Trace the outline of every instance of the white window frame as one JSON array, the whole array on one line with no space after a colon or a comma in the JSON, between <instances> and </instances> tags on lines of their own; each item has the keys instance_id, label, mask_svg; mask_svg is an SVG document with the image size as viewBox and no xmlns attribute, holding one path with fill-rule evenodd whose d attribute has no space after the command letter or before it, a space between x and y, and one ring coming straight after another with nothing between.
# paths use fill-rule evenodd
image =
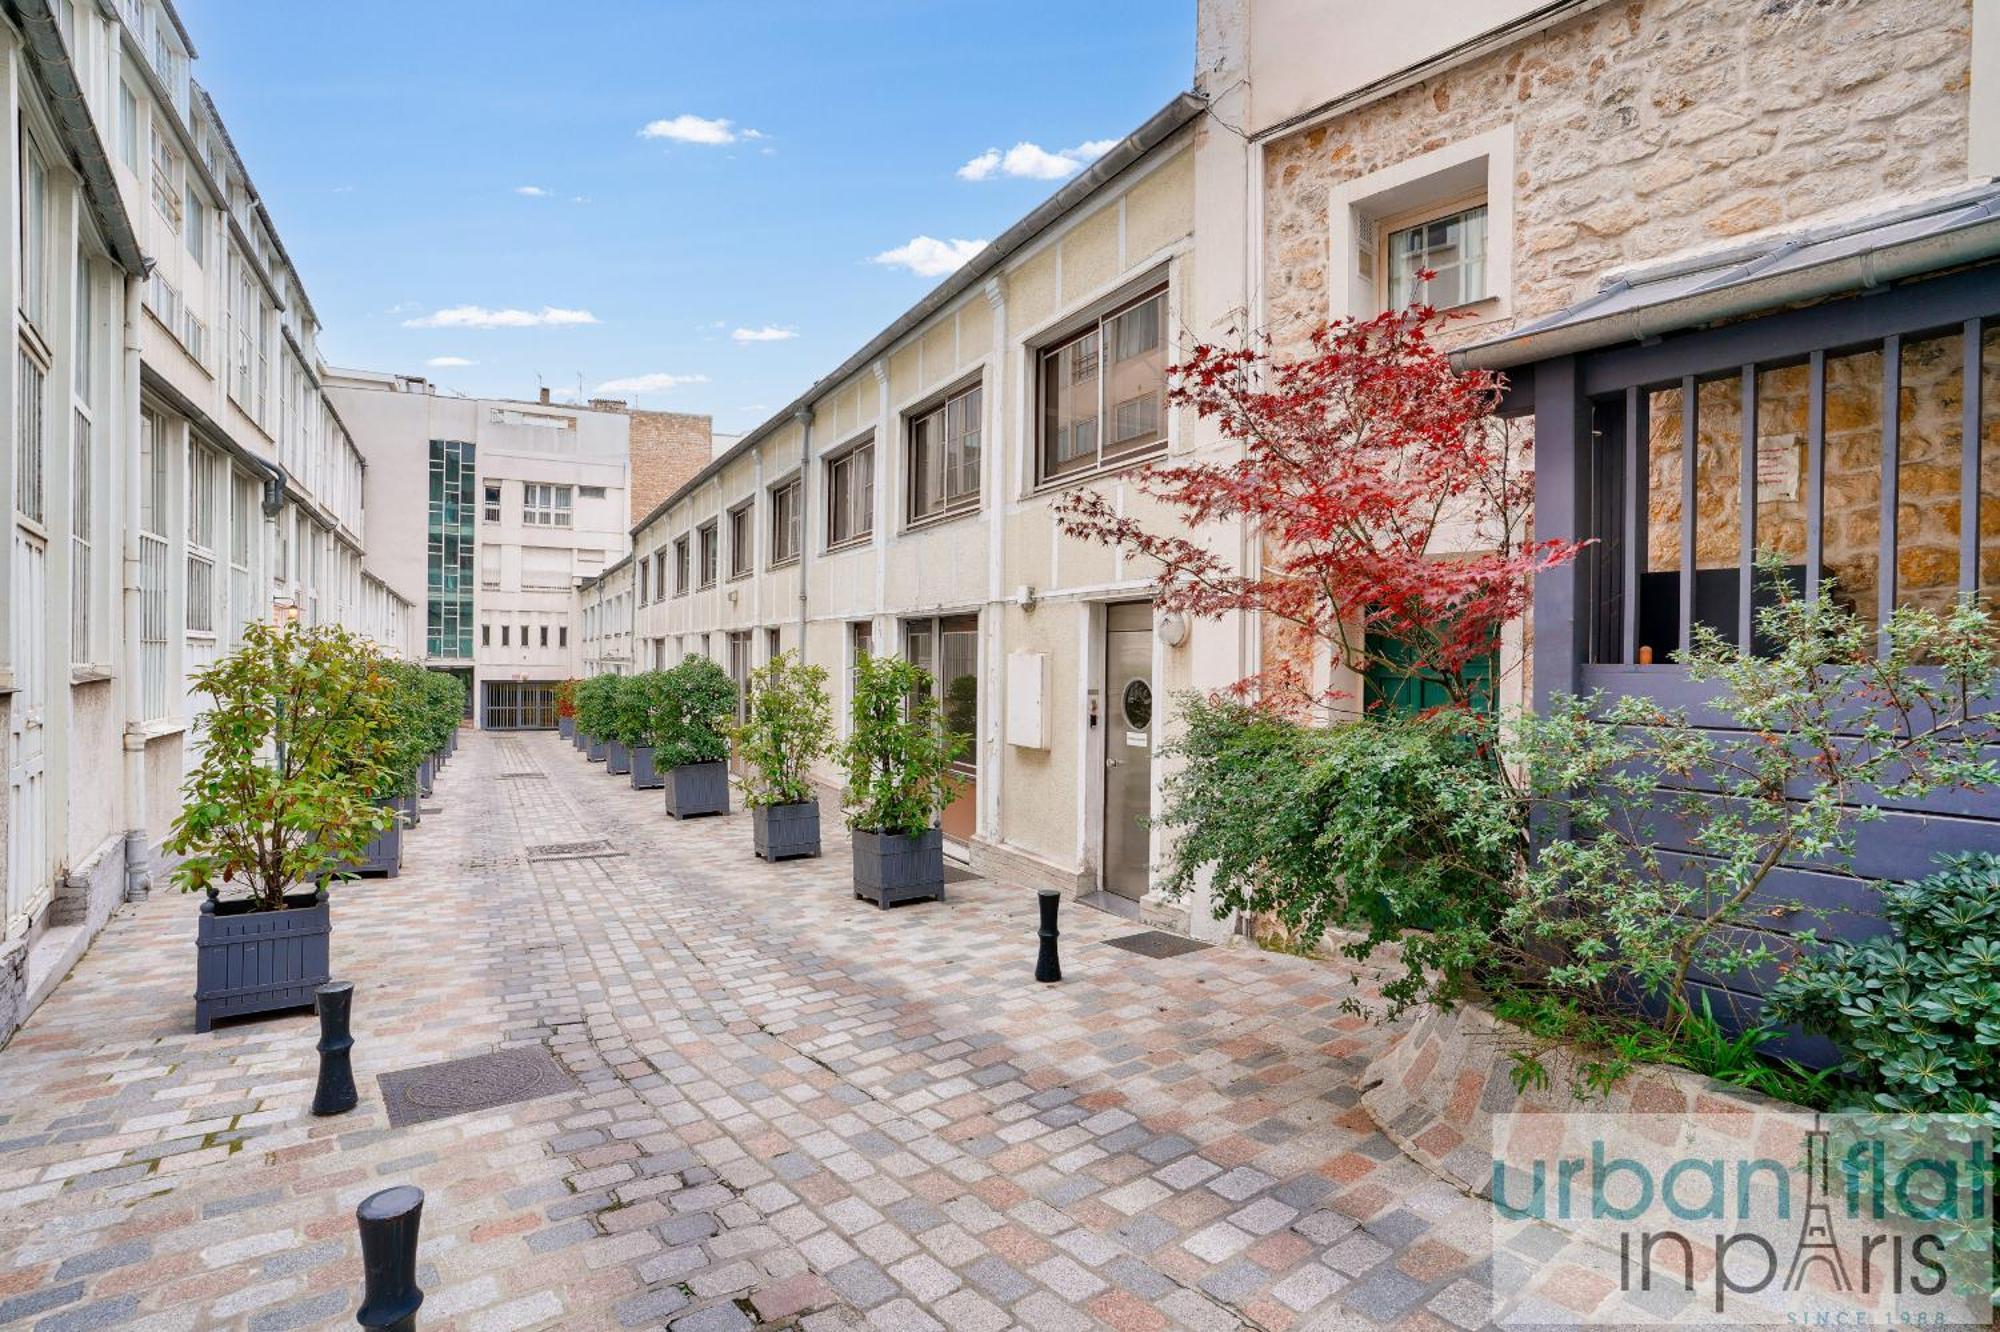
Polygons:
<instances>
[{"instance_id":1,"label":"white window frame","mask_svg":"<svg viewBox=\"0 0 2000 1332\"><path fill-rule=\"evenodd\" d=\"M523 526L568 529L573 526L573 489L569 484L523 482Z\"/></svg>"},{"instance_id":2,"label":"white window frame","mask_svg":"<svg viewBox=\"0 0 2000 1332\"><path fill-rule=\"evenodd\" d=\"M828 551L867 544L873 538L875 495L875 446L872 436L845 447L825 460L826 538Z\"/></svg>"},{"instance_id":3,"label":"white window frame","mask_svg":"<svg viewBox=\"0 0 2000 1332\"><path fill-rule=\"evenodd\" d=\"M1487 208L1486 283L1490 296L1463 308L1469 315L1460 328L1511 318L1513 287L1515 136L1511 123L1330 187L1328 213L1328 240L1332 277L1328 283L1329 317L1367 319L1382 311L1387 296L1380 256L1385 221L1395 229L1413 224L1418 218L1456 212L1483 200Z\"/></svg>"}]
</instances>

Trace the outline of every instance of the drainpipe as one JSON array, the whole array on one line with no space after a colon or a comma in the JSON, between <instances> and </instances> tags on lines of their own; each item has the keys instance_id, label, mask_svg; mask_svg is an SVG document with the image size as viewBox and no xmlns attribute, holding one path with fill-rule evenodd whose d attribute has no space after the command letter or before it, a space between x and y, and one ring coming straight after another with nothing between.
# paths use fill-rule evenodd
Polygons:
<instances>
[{"instance_id":1,"label":"drainpipe","mask_svg":"<svg viewBox=\"0 0 2000 1332\"><path fill-rule=\"evenodd\" d=\"M808 603L808 578L811 543L810 520L809 466L811 451L811 431L814 415L810 406L803 406L794 413L794 419L799 422L801 431L799 509L800 533L799 568L799 661L807 661Z\"/></svg>"},{"instance_id":2,"label":"drainpipe","mask_svg":"<svg viewBox=\"0 0 2000 1332\"><path fill-rule=\"evenodd\" d=\"M144 610L139 536L143 477L139 444L141 363L142 279L128 276L126 281L123 343L124 399L120 411L125 425L122 560L122 648L126 721L123 732L126 827L124 900L135 901L144 898L151 887L147 830L145 772L146 745L143 730L146 717L143 662Z\"/></svg>"}]
</instances>

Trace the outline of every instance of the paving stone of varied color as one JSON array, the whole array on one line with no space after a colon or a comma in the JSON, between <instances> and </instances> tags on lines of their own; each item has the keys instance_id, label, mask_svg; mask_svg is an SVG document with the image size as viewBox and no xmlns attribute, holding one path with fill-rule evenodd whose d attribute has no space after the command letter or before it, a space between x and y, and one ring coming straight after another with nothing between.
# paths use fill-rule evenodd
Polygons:
<instances>
[{"instance_id":1,"label":"paving stone of varied color","mask_svg":"<svg viewBox=\"0 0 2000 1332\"><path fill-rule=\"evenodd\" d=\"M467 735L409 849L403 876L336 889L336 973L354 981L358 1110L327 1121L309 1117L316 1025L306 1013L191 1031L193 903L165 890L120 914L73 975L0 1055L0 1328L350 1328L361 1285L352 1209L373 1189L407 1181L427 1191L421 1263L425 1332L529 1328L854 1329L1477 1327L1484 1321L1488 1211L1405 1161L1358 1109L1356 1077L1385 1034L1340 1010L1369 976L1237 947L1151 960L1105 945L1131 925L1077 906L1063 912L1064 983L1035 985L1035 893L1009 884L954 883L948 900L880 911L852 899L846 842L830 816L825 858L770 866L751 857L746 816L681 822L552 735ZM576 1086L540 1099L391 1129L377 1090L378 1075L503 1048L551 1050ZM595 842L606 848L547 860L528 848ZM1571 1304L1610 1297L1573 1282Z\"/></svg>"}]
</instances>

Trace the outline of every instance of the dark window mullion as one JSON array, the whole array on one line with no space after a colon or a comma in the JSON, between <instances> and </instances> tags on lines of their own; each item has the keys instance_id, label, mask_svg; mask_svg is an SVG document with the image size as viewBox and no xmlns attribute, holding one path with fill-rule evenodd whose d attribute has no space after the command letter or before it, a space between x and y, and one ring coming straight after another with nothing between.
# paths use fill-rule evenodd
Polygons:
<instances>
[{"instance_id":1,"label":"dark window mullion","mask_svg":"<svg viewBox=\"0 0 2000 1332\"><path fill-rule=\"evenodd\" d=\"M1620 661L1627 665L1636 664L1640 587L1647 560L1649 477L1649 396L1635 387L1627 390L1625 406L1625 476L1623 525L1623 592Z\"/></svg>"},{"instance_id":2,"label":"dark window mullion","mask_svg":"<svg viewBox=\"0 0 2000 1332\"><path fill-rule=\"evenodd\" d=\"M1810 601L1819 595L1823 554L1826 370L1825 351L1816 349L1809 356L1806 501L1806 570L1805 595Z\"/></svg>"},{"instance_id":3,"label":"dark window mullion","mask_svg":"<svg viewBox=\"0 0 2000 1332\"><path fill-rule=\"evenodd\" d=\"M1883 377L1880 412L1882 426L1877 599L1879 650L1886 654L1889 642L1883 630L1894 612L1897 594L1897 567L1900 435L1901 334L1892 334L1884 339L1882 351Z\"/></svg>"},{"instance_id":4,"label":"dark window mullion","mask_svg":"<svg viewBox=\"0 0 2000 1332\"><path fill-rule=\"evenodd\" d=\"M1696 519L1698 452L1698 385L1694 376L1690 375L1682 379L1682 461L1681 568L1679 582L1679 654L1684 655L1691 646L1696 570Z\"/></svg>"},{"instance_id":5,"label":"dark window mullion","mask_svg":"<svg viewBox=\"0 0 2000 1332\"><path fill-rule=\"evenodd\" d=\"M1980 585L1982 423L1983 321L1976 317L1966 321L1963 328L1962 393L1959 591L1961 595L1976 594Z\"/></svg>"},{"instance_id":6,"label":"dark window mullion","mask_svg":"<svg viewBox=\"0 0 2000 1332\"><path fill-rule=\"evenodd\" d=\"M1739 576L1737 637L1739 648L1746 653L1752 650L1755 624L1754 599L1756 572L1756 521L1758 448L1757 371L1754 363L1741 368L1740 453Z\"/></svg>"}]
</instances>

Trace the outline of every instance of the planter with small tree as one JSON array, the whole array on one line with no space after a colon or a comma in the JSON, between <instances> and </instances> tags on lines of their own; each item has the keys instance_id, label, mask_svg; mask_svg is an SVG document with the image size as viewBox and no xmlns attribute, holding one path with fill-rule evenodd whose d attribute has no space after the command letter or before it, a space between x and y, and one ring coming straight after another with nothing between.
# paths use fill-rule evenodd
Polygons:
<instances>
[{"instance_id":1,"label":"planter with small tree","mask_svg":"<svg viewBox=\"0 0 2000 1332\"><path fill-rule=\"evenodd\" d=\"M664 674L659 704L651 713L648 737L652 743L654 764L663 774L666 810L676 818L729 813L728 741L726 731L736 709L737 688L720 666L704 657L690 657Z\"/></svg>"},{"instance_id":2,"label":"planter with small tree","mask_svg":"<svg viewBox=\"0 0 2000 1332\"><path fill-rule=\"evenodd\" d=\"M752 809L754 853L769 862L794 857L817 857L821 852L819 806L811 772L814 763L828 752L834 731L824 668L806 664L788 652L752 674L747 719L730 733L744 766L745 803Z\"/></svg>"},{"instance_id":3,"label":"planter with small tree","mask_svg":"<svg viewBox=\"0 0 2000 1332\"><path fill-rule=\"evenodd\" d=\"M366 643L335 626L278 628L255 622L246 626L242 645L198 674L194 686L213 701L198 723L202 746L183 786L184 804L166 841L166 852L180 858L171 875L184 891L205 893L197 939L196 1028L207 1032L216 1018L307 1006L329 977L330 914L326 883L340 877L396 815L378 801L394 761L394 724L383 660ZM222 897L221 888L238 884L248 892Z\"/></svg>"},{"instance_id":4,"label":"planter with small tree","mask_svg":"<svg viewBox=\"0 0 2000 1332\"><path fill-rule=\"evenodd\" d=\"M617 686L617 676L606 674L589 677L579 685L576 692L576 723L579 745L590 762L606 761L606 740L609 730L612 704Z\"/></svg>"},{"instance_id":5,"label":"planter with small tree","mask_svg":"<svg viewBox=\"0 0 2000 1332\"><path fill-rule=\"evenodd\" d=\"M629 775L633 770L633 749L644 741L644 688L639 682L642 676L616 676L610 693L605 736L606 770L609 775Z\"/></svg>"},{"instance_id":6,"label":"planter with small tree","mask_svg":"<svg viewBox=\"0 0 2000 1332\"><path fill-rule=\"evenodd\" d=\"M403 830L420 822L418 810L419 770L427 745L425 669L413 662L389 659L379 665L386 687L384 702L390 729L384 752L381 780L375 795L376 802L395 816L370 842L349 869L355 874L394 877L400 872Z\"/></svg>"},{"instance_id":7,"label":"planter with small tree","mask_svg":"<svg viewBox=\"0 0 2000 1332\"><path fill-rule=\"evenodd\" d=\"M575 693L577 681L567 678L556 685L553 692L557 718L559 735L564 739L575 741Z\"/></svg>"},{"instance_id":8,"label":"planter with small tree","mask_svg":"<svg viewBox=\"0 0 2000 1332\"><path fill-rule=\"evenodd\" d=\"M665 785L666 778L655 760L656 750L651 742L653 719L664 708L669 689L666 672L650 671L629 678L620 690L618 728L630 737L630 781L633 789L659 789Z\"/></svg>"},{"instance_id":9,"label":"planter with small tree","mask_svg":"<svg viewBox=\"0 0 2000 1332\"><path fill-rule=\"evenodd\" d=\"M938 820L957 790L950 766L960 756L965 740L947 731L929 673L899 657L864 657L857 666L849 737L839 754L848 779L844 802L852 840L854 893L885 909L900 901L944 897L942 835Z\"/></svg>"}]
</instances>

